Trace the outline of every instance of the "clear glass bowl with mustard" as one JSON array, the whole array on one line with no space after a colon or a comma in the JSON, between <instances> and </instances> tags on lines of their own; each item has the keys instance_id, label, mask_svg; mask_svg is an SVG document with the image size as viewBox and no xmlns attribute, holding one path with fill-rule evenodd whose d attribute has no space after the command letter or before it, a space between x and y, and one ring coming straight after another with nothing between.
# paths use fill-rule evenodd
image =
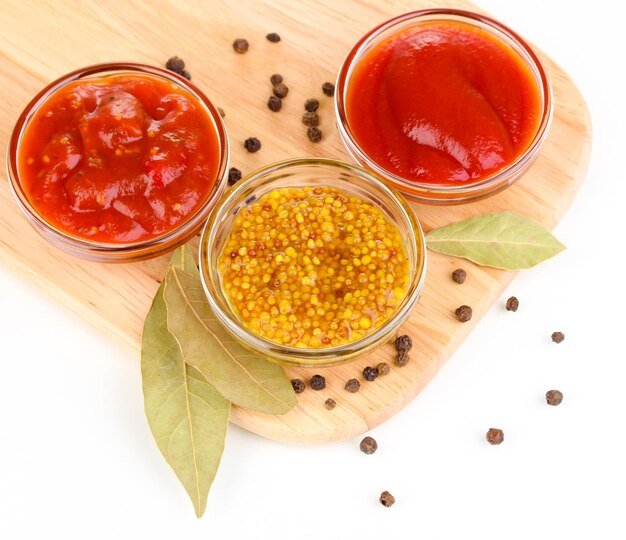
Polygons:
<instances>
[{"instance_id":1,"label":"clear glass bowl with mustard","mask_svg":"<svg viewBox=\"0 0 626 540\"><path fill-rule=\"evenodd\" d=\"M346 361L381 345L394 337L401 323L407 319L417 301L425 278L426 254L424 237L417 218L408 204L373 174L357 166L329 159L304 158L285 161L260 169L242 181L226 195L212 213L203 232L200 247L200 271L208 300L218 319L238 340L251 349L281 363L304 366L327 366Z\"/></svg>"}]
</instances>

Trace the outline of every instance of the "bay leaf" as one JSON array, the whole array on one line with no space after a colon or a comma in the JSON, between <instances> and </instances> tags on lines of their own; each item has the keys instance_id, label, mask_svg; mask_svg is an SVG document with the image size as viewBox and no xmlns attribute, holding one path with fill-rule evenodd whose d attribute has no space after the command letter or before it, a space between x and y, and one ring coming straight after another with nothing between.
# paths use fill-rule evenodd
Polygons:
<instances>
[{"instance_id":1,"label":"bay leaf","mask_svg":"<svg viewBox=\"0 0 626 540\"><path fill-rule=\"evenodd\" d=\"M199 270L195 262L193 255L191 251L186 244L176 249L170 262L170 266L174 266L188 273L193 274Z\"/></svg>"},{"instance_id":2,"label":"bay leaf","mask_svg":"<svg viewBox=\"0 0 626 540\"><path fill-rule=\"evenodd\" d=\"M232 403L261 412L275 414L285 414L298 403L291 384L282 367L250 351L233 338L218 320L207 302L198 271L195 267L188 273L181 264L173 264L166 275L164 295L167 306L168 328L179 344L185 362L197 368L210 384ZM172 261L181 261L178 253Z\"/></svg>"},{"instance_id":3,"label":"bay leaf","mask_svg":"<svg viewBox=\"0 0 626 540\"><path fill-rule=\"evenodd\" d=\"M164 458L174 471L192 500L197 517L201 517L205 509L209 490L216 474L222 456L230 409L230 403L211 387L196 369L185 364L178 344L167 328L166 304L163 295L165 286L162 282L144 324L141 353L141 366L145 411L151 431Z\"/></svg>"},{"instance_id":4,"label":"bay leaf","mask_svg":"<svg viewBox=\"0 0 626 540\"><path fill-rule=\"evenodd\" d=\"M560 253L565 248L552 234L536 221L515 212L495 212L477 216L433 230L426 234L426 244L429 250L448 255L465 258L480 265L509 270L516 270L529 268Z\"/></svg>"}]
</instances>

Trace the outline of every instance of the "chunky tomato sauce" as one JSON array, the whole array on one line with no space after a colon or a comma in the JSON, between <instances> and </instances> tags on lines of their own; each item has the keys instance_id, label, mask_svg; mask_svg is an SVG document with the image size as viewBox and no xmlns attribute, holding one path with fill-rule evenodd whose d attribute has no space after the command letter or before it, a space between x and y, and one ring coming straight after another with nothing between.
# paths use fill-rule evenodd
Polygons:
<instances>
[{"instance_id":1,"label":"chunky tomato sauce","mask_svg":"<svg viewBox=\"0 0 626 540\"><path fill-rule=\"evenodd\" d=\"M372 48L355 68L348 89L346 108L348 124L358 144L371 159L384 169L405 179L427 184L454 185L477 182L507 166L523 153L535 135L541 116L541 96L532 73L515 51L485 31L465 23L441 21L410 28L390 37Z\"/></svg>"},{"instance_id":2,"label":"chunky tomato sauce","mask_svg":"<svg viewBox=\"0 0 626 540\"><path fill-rule=\"evenodd\" d=\"M172 83L146 74L110 76L69 83L50 96L34 114L24 133L19 158L20 177L26 194L34 207L45 220L62 231L82 238L108 243L124 243L142 241L165 233L183 222L206 200L216 181L220 151L216 129L208 113L190 92Z\"/></svg>"}]
</instances>

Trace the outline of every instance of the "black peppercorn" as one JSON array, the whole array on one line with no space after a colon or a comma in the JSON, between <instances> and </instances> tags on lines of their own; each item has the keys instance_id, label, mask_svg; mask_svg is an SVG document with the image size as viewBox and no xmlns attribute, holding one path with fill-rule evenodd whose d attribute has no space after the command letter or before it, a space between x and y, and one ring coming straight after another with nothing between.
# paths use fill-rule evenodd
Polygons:
<instances>
[{"instance_id":1,"label":"black peppercorn","mask_svg":"<svg viewBox=\"0 0 626 540\"><path fill-rule=\"evenodd\" d=\"M325 95L328 96L333 96L335 91L335 85L329 82L325 82L322 86L322 90Z\"/></svg>"},{"instance_id":2,"label":"black peppercorn","mask_svg":"<svg viewBox=\"0 0 626 540\"><path fill-rule=\"evenodd\" d=\"M306 111L311 112L317 111L319 107L319 100L318 100L314 98L310 98L305 101L304 107Z\"/></svg>"},{"instance_id":3,"label":"black peppercorn","mask_svg":"<svg viewBox=\"0 0 626 540\"><path fill-rule=\"evenodd\" d=\"M403 367L409 363L410 357L409 352L406 350L402 350L397 353L395 361L396 363L399 367Z\"/></svg>"},{"instance_id":4,"label":"black peppercorn","mask_svg":"<svg viewBox=\"0 0 626 540\"><path fill-rule=\"evenodd\" d=\"M390 365L384 362L380 362L376 367L379 376L384 376L389 374L390 372Z\"/></svg>"},{"instance_id":5,"label":"black peppercorn","mask_svg":"<svg viewBox=\"0 0 626 540\"><path fill-rule=\"evenodd\" d=\"M367 435L360 443L360 449L364 454L370 455L377 451L377 443L375 439Z\"/></svg>"},{"instance_id":6,"label":"black peppercorn","mask_svg":"<svg viewBox=\"0 0 626 540\"><path fill-rule=\"evenodd\" d=\"M274 87L275 86L283 82L283 77L281 74L275 73L270 78L271 83Z\"/></svg>"},{"instance_id":7,"label":"black peppercorn","mask_svg":"<svg viewBox=\"0 0 626 540\"><path fill-rule=\"evenodd\" d=\"M233 167L229 169L228 178L228 184L232 186L242 178L242 172L238 169L234 167Z\"/></svg>"},{"instance_id":8,"label":"black peppercorn","mask_svg":"<svg viewBox=\"0 0 626 540\"><path fill-rule=\"evenodd\" d=\"M395 347L398 352L405 351L410 351L412 347L412 342L411 338L407 335L400 335L395 339L394 343Z\"/></svg>"},{"instance_id":9,"label":"black peppercorn","mask_svg":"<svg viewBox=\"0 0 626 540\"><path fill-rule=\"evenodd\" d=\"M276 112L280 111L282 107L282 99L273 95L269 97L267 104L268 107L271 111Z\"/></svg>"},{"instance_id":10,"label":"black peppercorn","mask_svg":"<svg viewBox=\"0 0 626 540\"><path fill-rule=\"evenodd\" d=\"M188 70L184 70L180 73L185 79L190 80L191 80L191 75Z\"/></svg>"},{"instance_id":11,"label":"black peppercorn","mask_svg":"<svg viewBox=\"0 0 626 540\"><path fill-rule=\"evenodd\" d=\"M376 368L369 366L368 366L364 368L363 373L364 378L368 381L373 381L377 378L378 374L378 370Z\"/></svg>"},{"instance_id":12,"label":"black peppercorn","mask_svg":"<svg viewBox=\"0 0 626 540\"><path fill-rule=\"evenodd\" d=\"M519 301L514 295L507 300L505 307L507 311L517 312L519 305Z\"/></svg>"},{"instance_id":13,"label":"black peppercorn","mask_svg":"<svg viewBox=\"0 0 626 540\"><path fill-rule=\"evenodd\" d=\"M322 133L321 131L318 127L312 126L307 129L307 135L310 141L314 143L316 143L320 142L322 138Z\"/></svg>"},{"instance_id":14,"label":"black peppercorn","mask_svg":"<svg viewBox=\"0 0 626 540\"><path fill-rule=\"evenodd\" d=\"M318 126L319 124L319 116L317 112L313 111L308 111L310 112L305 112L302 117L302 123L306 125L307 126Z\"/></svg>"},{"instance_id":15,"label":"black peppercorn","mask_svg":"<svg viewBox=\"0 0 626 540\"><path fill-rule=\"evenodd\" d=\"M468 321L472 318L472 307L465 305L463 305L455 310L455 315L457 320L464 323Z\"/></svg>"},{"instance_id":16,"label":"black peppercorn","mask_svg":"<svg viewBox=\"0 0 626 540\"><path fill-rule=\"evenodd\" d=\"M237 38L239 39L235 39L232 45L235 52L241 54L247 52L249 48L249 44L247 40L242 38Z\"/></svg>"},{"instance_id":17,"label":"black peppercorn","mask_svg":"<svg viewBox=\"0 0 626 540\"><path fill-rule=\"evenodd\" d=\"M281 40L281 38L279 34L275 33L269 33L266 35L266 39L271 42L274 43L280 42Z\"/></svg>"},{"instance_id":18,"label":"black peppercorn","mask_svg":"<svg viewBox=\"0 0 626 540\"><path fill-rule=\"evenodd\" d=\"M351 393L357 393L360 388L360 382L356 379L351 379L346 382L345 386L345 390Z\"/></svg>"},{"instance_id":19,"label":"black peppercorn","mask_svg":"<svg viewBox=\"0 0 626 540\"><path fill-rule=\"evenodd\" d=\"M250 137L245 140L244 145L245 148L248 152L253 153L257 152L261 147L261 143L259 139L255 137Z\"/></svg>"},{"instance_id":20,"label":"black peppercorn","mask_svg":"<svg viewBox=\"0 0 626 540\"><path fill-rule=\"evenodd\" d=\"M460 268L455 270L452 273L452 280L456 283L461 284L465 282L466 278L466 271Z\"/></svg>"},{"instance_id":21,"label":"black peppercorn","mask_svg":"<svg viewBox=\"0 0 626 540\"><path fill-rule=\"evenodd\" d=\"M172 56L172 57L168 59L165 65L166 69L167 69L181 75L185 67L185 63L180 57L176 56Z\"/></svg>"},{"instance_id":22,"label":"black peppercorn","mask_svg":"<svg viewBox=\"0 0 626 540\"><path fill-rule=\"evenodd\" d=\"M217 107L217 109L222 119L223 118L226 116L224 109L220 107Z\"/></svg>"},{"instance_id":23,"label":"black peppercorn","mask_svg":"<svg viewBox=\"0 0 626 540\"><path fill-rule=\"evenodd\" d=\"M285 84L281 82L273 86L273 93L276 97L281 98L282 98L286 97L289 91L289 89L286 84Z\"/></svg>"},{"instance_id":24,"label":"black peppercorn","mask_svg":"<svg viewBox=\"0 0 626 540\"><path fill-rule=\"evenodd\" d=\"M324 377L318 374L315 375L310 378L310 385L313 390L318 390L316 391L323 390L326 386L326 382Z\"/></svg>"},{"instance_id":25,"label":"black peppercorn","mask_svg":"<svg viewBox=\"0 0 626 540\"><path fill-rule=\"evenodd\" d=\"M549 390L546 394L546 400L547 404L553 406L557 406L562 402L563 398L563 393L558 390Z\"/></svg>"},{"instance_id":26,"label":"black peppercorn","mask_svg":"<svg viewBox=\"0 0 626 540\"><path fill-rule=\"evenodd\" d=\"M291 382L293 389L296 394L300 394L301 393L305 390L305 384L303 380L295 378L297 379L292 379Z\"/></svg>"},{"instance_id":27,"label":"black peppercorn","mask_svg":"<svg viewBox=\"0 0 626 540\"><path fill-rule=\"evenodd\" d=\"M395 503L395 499L393 495L392 495L387 491L383 491L380 496L379 500L382 505L386 507L390 507Z\"/></svg>"},{"instance_id":28,"label":"black peppercorn","mask_svg":"<svg viewBox=\"0 0 626 540\"><path fill-rule=\"evenodd\" d=\"M494 428L490 428L486 435L486 440L492 445L498 445L502 443L504 439L504 435L501 429Z\"/></svg>"},{"instance_id":29,"label":"black peppercorn","mask_svg":"<svg viewBox=\"0 0 626 540\"><path fill-rule=\"evenodd\" d=\"M554 332L551 336L551 338L553 342L558 344L564 341L565 337L563 333L561 332Z\"/></svg>"},{"instance_id":30,"label":"black peppercorn","mask_svg":"<svg viewBox=\"0 0 626 540\"><path fill-rule=\"evenodd\" d=\"M334 400L335 399L329 398L325 401L325 405L326 409L330 410L334 409L336 405L336 401Z\"/></svg>"}]
</instances>

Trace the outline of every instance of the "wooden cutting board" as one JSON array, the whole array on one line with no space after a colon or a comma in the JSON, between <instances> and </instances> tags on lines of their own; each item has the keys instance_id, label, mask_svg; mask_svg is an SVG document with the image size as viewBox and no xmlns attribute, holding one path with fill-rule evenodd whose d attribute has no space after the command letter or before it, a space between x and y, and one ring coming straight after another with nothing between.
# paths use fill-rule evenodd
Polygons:
<instances>
[{"instance_id":1,"label":"wooden cutting board","mask_svg":"<svg viewBox=\"0 0 626 540\"><path fill-rule=\"evenodd\" d=\"M142 1L74 2L67 0L3 0L0 22L0 143L4 149L17 116L32 96L47 83L70 70L90 64L114 60L131 60L161 65L174 53L184 58L196 84L225 112L232 148L232 164L246 173L268 163L291 157L312 155L349 159L337 134L331 99L322 95L321 84L335 79L342 60L354 42L371 27L392 16L415 9L443 5L477 9L465 1L432 2L426 0L360 1L352 0L180 1ZM360 377L363 367L382 361L393 363L393 349L391 345L352 363L322 370L287 368L288 375L307 379L318 370L327 377L327 389L318 393L309 389L299 396L299 406L285 416L271 416L235 408L231 420L243 428L274 439L299 443L330 441L362 433L398 412L429 382L515 275L481 267L430 253L426 283L421 300L402 330L413 337L412 362L371 383L363 381L360 393L350 394L343 389L346 379ZM138 352L143 321L168 262L168 256L137 264L107 265L80 261L52 248L32 230L9 192L2 150L0 197L0 263L25 277L99 329ZM552 228L566 211L583 179L588 161L591 137L590 121L583 99L569 77L549 58L542 55L554 87L555 112L551 132L540 157L522 180L502 194L474 204L448 208L414 205L425 230L489 211L516 210ZM311 144L300 121L305 98L319 97L323 142ZM280 114L270 112L265 104L271 92L269 76L280 71L290 89ZM474 307L474 318L463 325L454 319L453 310L463 303ZM247 154L242 145L248 136L259 136L264 147L257 154ZM249 39L251 49L245 55L234 54L230 43L240 36ZM468 270L468 280L460 286L451 282L450 272L460 265ZM283 41L274 45L264 38L268 32L279 32ZM327 396L336 399L337 407L330 412L323 406Z\"/></svg>"}]
</instances>

